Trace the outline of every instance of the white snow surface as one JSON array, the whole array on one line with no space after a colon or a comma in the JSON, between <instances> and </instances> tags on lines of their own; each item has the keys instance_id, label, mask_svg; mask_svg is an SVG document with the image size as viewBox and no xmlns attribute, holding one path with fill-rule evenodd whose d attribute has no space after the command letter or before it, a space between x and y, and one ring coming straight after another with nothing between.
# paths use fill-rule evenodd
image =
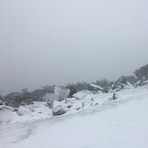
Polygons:
<instances>
[{"instance_id":1,"label":"white snow surface","mask_svg":"<svg viewBox=\"0 0 148 148\"><path fill-rule=\"evenodd\" d=\"M148 148L148 108L148 87L140 87L136 88L115 92L121 97L116 100L110 101L109 98L112 97L113 93L92 95L92 94L87 96L82 100L74 100L74 98L72 102L69 101L67 105L72 104L73 106L66 114L59 116L53 116L51 109L48 108L45 103L37 102L29 106L34 108L34 112L27 114L23 116L18 116L14 119L8 123L2 124L0 126L0 148L62 148ZM83 101L87 102L87 105L81 106ZM82 107L78 110L75 110L78 106ZM92 106L92 97L94 101ZM60 103L66 105L63 101Z\"/></svg>"}]
</instances>

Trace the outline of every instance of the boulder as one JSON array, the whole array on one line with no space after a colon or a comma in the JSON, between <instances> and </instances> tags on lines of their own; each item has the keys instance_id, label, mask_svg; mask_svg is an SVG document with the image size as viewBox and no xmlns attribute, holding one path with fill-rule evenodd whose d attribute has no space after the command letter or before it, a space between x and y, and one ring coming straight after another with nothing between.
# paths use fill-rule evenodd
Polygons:
<instances>
[{"instance_id":1,"label":"boulder","mask_svg":"<svg viewBox=\"0 0 148 148\"><path fill-rule=\"evenodd\" d=\"M61 97L57 94L51 93L47 93L42 97L42 101L47 102L50 106L50 108L53 108L53 105L55 100L59 100L60 98Z\"/></svg>"},{"instance_id":2,"label":"boulder","mask_svg":"<svg viewBox=\"0 0 148 148\"><path fill-rule=\"evenodd\" d=\"M74 104L76 101L76 99L74 98L67 98L65 101L66 104Z\"/></svg>"},{"instance_id":3,"label":"boulder","mask_svg":"<svg viewBox=\"0 0 148 148\"><path fill-rule=\"evenodd\" d=\"M115 100L119 98L117 94L115 93L113 93L113 98L112 96L113 100Z\"/></svg>"},{"instance_id":4,"label":"boulder","mask_svg":"<svg viewBox=\"0 0 148 148\"><path fill-rule=\"evenodd\" d=\"M53 108L55 108L60 105L63 105L63 103L59 101L56 101L55 99L53 106Z\"/></svg>"},{"instance_id":5,"label":"boulder","mask_svg":"<svg viewBox=\"0 0 148 148\"><path fill-rule=\"evenodd\" d=\"M1 106L0 109L0 124L3 123L7 123L11 121L13 118L15 113L16 115L16 113L12 111L14 111L13 108L5 106Z\"/></svg>"},{"instance_id":6,"label":"boulder","mask_svg":"<svg viewBox=\"0 0 148 148\"><path fill-rule=\"evenodd\" d=\"M54 93L55 94L59 96L59 101L66 100L70 92L70 90L63 86L55 86Z\"/></svg>"},{"instance_id":7,"label":"boulder","mask_svg":"<svg viewBox=\"0 0 148 148\"><path fill-rule=\"evenodd\" d=\"M72 106L71 104L67 106L67 108L71 108L73 105Z\"/></svg>"},{"instance_id":8,"label":"boulder","mask_svg":"<svg viewBox=\"0 0 148 148\"><path fill-rule=\"evenodd\" d=\"M62 106L63 105L60 105L56 107L52 110L53 115L61 115L66 113L67 112L67 108Z\"/></svg>"},{"instance_id":9,"label":"boulder","mask_svg":"<svg viewBox=\"0 0 148 148\"><path fill-rule=\"evenodd\" d=\"M116 84L120 85L122 83L126 84L127 81L125 77L123 76L121 76L116 82Z\"/></svg>"},{"instance_id":10,"label":"boulder","mask_svg":"<svg viewBox=\"0 0 148 148\"><path fill-rule=\"evenodd\" d=\"M19 116L22 116L26 114L29 114L33 111L31 109L23 106L21 106L19 107L17 112Z\"/></svg>"},{"instance_id":11,"label":"boulder","mask_svg":"<svg viewBox=\"0 0 148 148\"><path fill-rule=\"evenodd\" d=\"M115 100L123 98L119 95L120 94L115 93L113 93L113 96L109 98L108 97L108 101L112 101Z\"/></svg>"},{"instance_id":12,"label":"boulder","mask_svg":"<svg viewBox=\"0 0 148 148\"><path fill-rule=\"evenodd\" d=\"M87 90L84 90L80 91L74 94L73 97L74 97L78 100L82 100L83 99L88 95L92 94L92 92Z\"/></svg>"},{"instance_id":13,"label":"boulder","mask_svg":"<svg viewBox=\"0 0 148 148\"><path fill-rule=\"evenodd\" d=\"M121 76L117 81L113 82L111 82L111 86L113 91L118 91L122 89L126 89L133 88L132 84L129 83L124 76Z\"/></svg>"}]
</instances>

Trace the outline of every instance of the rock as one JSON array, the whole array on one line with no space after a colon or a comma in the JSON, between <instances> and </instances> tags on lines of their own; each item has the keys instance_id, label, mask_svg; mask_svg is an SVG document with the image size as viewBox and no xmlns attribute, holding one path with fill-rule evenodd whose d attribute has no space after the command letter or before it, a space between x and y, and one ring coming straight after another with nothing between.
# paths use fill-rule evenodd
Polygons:
<instances>
[{"instance_id":1,"label":"rock","mask_svg":"<svg viewBox=\"0 0 148 148\"><path fill-rule=\"evenodd\" d=\"M21 106L19 107L17 112L19 116L22 116L26 114L30 114L32 112L31 109L28 108L23 106Z\"/></svg>"},{"instance_id":2,"label":"rock","mask_svg":"<svg viewBox=\"0 0 148 148\"><path fill-rule=\"evenodd\" d=\"M83 100L82 105L82 107L85 107L85 104Z\"/></svg>"},{"instance_id":3,"label":"rock","mask_svg":"<svg viewBox=\"0 0 148 148\"><path fill-rule=\"evenodd\" d=\"M14 112L13 108L5 106L1 106L3 107L0 107L0 124L3 123L7 123L11 121L13 119L14 115L16 115L15 111L14 113L13 110Z\"/></svg>"},{"instance_id":4,"label":"rock","mask_svg":"<svg viewBox=\"0 0 148 148\"><path fill-rule=\"evenodd\" d=\"M80 110L81 108L82 107L77 107L76 110Z\"/></svg>"},{"instance_id":5,"label":"rock","mask_svg":"<svg viewBox=\"0 0 148 148\"><path fill-rule=\"evenodd\" d=\"M71 108L73 105L72 106L71 104L67 106L67 108Z\"/></svg>"},{"instance_id":6,"label":"rock","mask_svg":"<svg viewBox=\"0 0 148 148\"><path fill-rule=\"evenodd\" d=\"M50 108L53 108L54 101L61 99L59 98L61 97L57 94L51 93L47 93L42 97L42 101L47 102L50 104Z\"/></svg>"},{"instance_id":7,"label":"rock","mask_svg":"<svg viewBox=\"0 0 148 148\"><path fill-rule=\"evenodd\" d=\"M108 101L112 101L118 99L119 97L119 96L117 93L113 93L113 96L109 98L108 97Z\"/></svg>"},{"instance_id":8,"label":"rock","mask_svg":"<svg viewBox=\"0 0 148 148\"><path fill-rule=\"evenodd\" d=\"M91 83L90 86L96 90L104 91L103 90L103 88L101 86Z\"/></svg>"},{"instance_id":9,"label":"rock","mask_svg":"<svg viewBox=\"0 0 148 148\"><path fill-rule=\"evenodd\" d=\"M109 98L108 97L108 101L111 101L116 100L121 98L121 96L116 93L113 93L113 96Z\"/></svg>"},{"instance_id":10,"label":"rock","mask_svg":"<svg viewBox=\"0 0 148 148\"><path fill-rule=\"evenodd\" d=\"M70 90L63 86L55 86L54 93L55 94L59 95L59 100L58 101L66 100L70 92Z\"/></svg>"},{"instance_id":11,"label":"rock","mask_svg":"<svg viewBox=\"0 0 148 148\"><path fill-rule=\"evenodd\" d=\"M92 94L92 92L87 90L84 90L80 91L74 94L73 97L74 97L78 100L82 100L83 99L88 95Z\"/></svg>"},{"instance_id":12,"label":"rock","mask_svg":"<svg viewBox=\"0 0 148 148\"><path fill-rule=\"evenodd\" d=\"M123 76L121 76L116 82L116 84L120 85L122 83L126 84L127 82L126 78Z\"/></svg>"},{"instance_id":13,"label":"rock","mask_svg":"<svg viewBox=\"0 0 148 148\"><path fill-rule=\"evenodd\" d=\"M126 89L129 89L134 88L132 84L128 82L127 82L125 86Z\"/></svg>"},{"instance_id":14,"label":"rock","mask_svg":"<svg viewBox=\"0 0 148 148\"><path fill-rule=\"evenodd\" d=\"M17 112L18 110L18 108L14 108L14 111Z\"/></svg>"},{"instance_id":15,"label":"rock","mask_svg":"<svg viewBox=\"0 0 148 148\"><path fill-rule=\"evenodd\" d=\"M62 107L63 103L59 101L54 101L53 108L55 108L60 105L61 105Z\"/></svg>"},{"instance_id":16,"label":"rock","mask_svg":"<svg viewBox=\"0 0 148 148\"><path fill-rule=\"evenodd\" d=\"M0 101L0 105L3 105L4 103L1 99Z\"/></svg>"},{"instance_id":17,"label":"rock","mask_svg":"<svg viewBox=\"0 0 148 148\"><path fill-rule=\"evenodd\" d=\"M67 109L61 105L60 105L56 107L52 110L53 115L61 115L66 113L67 111Z\"/></svg>"},{"instance_id":18,"label":"rock","mask_svg":"<svg viewBox=\"0 0 148 148\"><path fill-rule=\"evenodd\" d=\"M116 93L114 93L113 96L113 100L119 99L118 98L118 97Z\"/></svg>"},{"instance_id":19,"label":"rock","mask_svg":"<svg viewBox=\"0 0 148 148\"><path fill-rule=\"evenodd\" d=\"M112 82L111 83L112 90L117 91L121 90L122 89L126 89L133 88L132 84L129 83L126 79L126 77L122 76L117 80L118 81Z\"/></svg>"},{"instance_id":20,"label":"rock","mask_svg":"<svg viewBox=\"0 0 148 148\"><path fill-rule=\"evenodd\" d=\"M74 104L76 101L76 99L74 98L67 98L65 101L66 104L71 103L69 104Z\"/></svg>"}]
</instances>

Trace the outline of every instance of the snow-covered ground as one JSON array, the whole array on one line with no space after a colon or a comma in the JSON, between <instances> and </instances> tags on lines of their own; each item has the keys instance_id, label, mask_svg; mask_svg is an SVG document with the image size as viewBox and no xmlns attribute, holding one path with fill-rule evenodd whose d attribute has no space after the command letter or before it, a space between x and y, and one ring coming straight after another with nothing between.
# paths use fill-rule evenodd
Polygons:
<instances>
[{"instance_id":1,"label":"snow-covered ground","mask_svg":"<svg viewBox=\"0 0 148 148\"><path fill-rule=\"evenodd\" d=\"M117 92L118 96L118 99L112 101L108 98L111 98L113 93L103 94L98 94L96 95L90 94L83 99L84 100L73 101L73 106L66 114L59 116L53 116L51 110L44 104L40 104L36 102L34 105L34 112L21 116L14 118L11 122L0 125L0 148L62 148L148 148L148 107L148 90L145 86L139 88L129 89ZM83 101L85 103L84 107L76 110L77 107L81 107ZM91 99L93 98L93 105Z\"/></svg>"}]
</instances>

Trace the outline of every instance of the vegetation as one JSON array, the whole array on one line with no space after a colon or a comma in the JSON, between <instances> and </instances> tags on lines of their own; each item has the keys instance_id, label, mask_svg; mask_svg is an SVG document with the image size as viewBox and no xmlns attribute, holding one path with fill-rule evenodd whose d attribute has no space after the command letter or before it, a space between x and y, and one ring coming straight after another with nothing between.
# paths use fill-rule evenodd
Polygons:
<instances>
[{"instance_id":1,"label":"vegetation","mask_svg":"<svg viewBox=\"0 0 148 148\"><path fill-rule=\"evenodd\" d=\"M0 96L0 99L4 99L10 105L14 107L17 107L22 104L29 104L33 102L31 101L40 101L43 96L47 93L54 93L54 88L55 88L54 84L53 86L45 85L47 86L43 86L41 89L37 89L31 92L29 92L27 88L22 89L21 92L14 92L10 93L4 97ZM129 76L125 77L124 77L126 81L130 82L131 84L135 84L136 82L140 80L142 82L146 80L148 80L148 64L142 67L141 67L134 72L134 75ZM94 91L94 87L93 89L90 85L90 83L84 82L78 82L74 84L74 83L67 84L67 87L70 91L70 93L68 97L72 97L73 94L79 91L83 90L87 90ZM95 84L103 88L103 91L107 93L111 87L111 84L118 85L117 81L118 82L120 78L115 82L111 82L107 79L105 78L98 80L95 82L92 83ZM63 95L63 92L60 93Z\"/></svg>"},{"instance_id":2,"label":"vegetation","mask_svg":"<svg viewBox=\"0 0 148 148\"><path fill-rule=\"evenodd\" d=\"M146 65L142 67L141 67L134 72L135 76L139 79L137 80L144 80L142 79L148 80L148 64Z\"/></svg>"}]
</instances>

